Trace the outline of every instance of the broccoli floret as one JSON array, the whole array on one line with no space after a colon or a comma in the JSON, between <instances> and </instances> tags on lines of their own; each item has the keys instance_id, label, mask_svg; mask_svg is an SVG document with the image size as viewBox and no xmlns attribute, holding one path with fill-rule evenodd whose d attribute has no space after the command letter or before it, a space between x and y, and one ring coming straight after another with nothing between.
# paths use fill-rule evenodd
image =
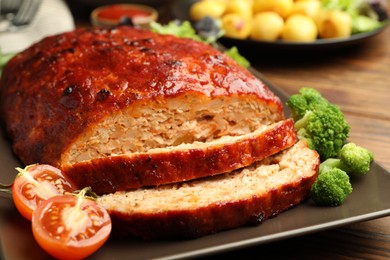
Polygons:
<instances>
[{"instance_id":1,"label":"broccoli floret","mask_svg":"<svg viewBox=\"0 0 390 260\"><path fill-rule=\"evenodd\" d=\"M356 176L361 176L369 172L371 164L374 158L373 153L368 150L353 143L348 143L343 146L339 152L338 157L334 158L329 158L321 163L318 177L311 188L311 197L317 205L326 206L338 206L342 204L347 197L352 191L352 186L350 182L349 176L355 175Z\"/></svg>"},{"instance_id":2,"label":"broccoli floret","mask_svg":"<svg viewBox=\"0 0 390 260\"><path fill-rule=\"evenodd\" d=\"M350 175L360 176L364 175L369 172L371 164L374 158L373 153L368 150L353 143L346 143L339 152L339 153L337 158L329 158L321 163L320 167L320 171L322 171L326 168L338 168L344 171Z\"/></svg>"},{"instance_id":3,"label":"broccoli floret","mask_svg":"<svg viewBox=\"0 0 390 260\"><path fill-rule=\"evenodd\" d=\"M340 108L326 100L318 91L312 88L303 88L296 94L291 96L287 101L287 105L291 110L292 116L295 121L295 127L297 131L298 138L301 140L306 140L310 148L316 150L319 154L321 158L321 161L337 156L341 148L345 144L349 134L350 126L347 122Z\"/></svg>"},{"instance_id":4,"label":"broccoli floret","mask_svg":"<svg viewBox=\"0 0 390 260\"><path fill-rule=\"evenodd\" d=\"M291 108L292 112L292 117L296 120L297 120L301 118L305 115L308 110L312 110L313 107L323 103L327 102L318 91L312 88L311 88L305 87L307 88L302 88L300 89L298 94L291 95L287 102L287 105Z\"/></svg>"},{"instance_id":5,"label":"broccoli floret","mask_svg":"<svg viewBox=\"0 0 390 260\"><path fill-rule=\"evenodd\" d=\"M343 204L346 199L353 189L352 188L348 174L342 170L337 168L329 168L325 170L320 172L316 180L312 186L310 192L311 197L315 204L321 206L330 206L334 207Z\"/></svg>"}]
</instances>

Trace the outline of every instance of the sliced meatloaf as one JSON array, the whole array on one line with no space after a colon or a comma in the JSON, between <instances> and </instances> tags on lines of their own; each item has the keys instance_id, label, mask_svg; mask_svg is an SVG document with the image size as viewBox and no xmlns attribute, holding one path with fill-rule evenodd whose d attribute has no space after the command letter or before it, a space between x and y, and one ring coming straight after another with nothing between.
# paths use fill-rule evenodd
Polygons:
<instances>
[{"instance_id":1,"label":"sliced meatloaf","mask_svg":"<svg viewBox=\"0 0 390 260\"><path fill-rule=\"evenodd\" d=\"M316 179L320 162L318 153L308 148L306 142L300 141L292 147L253 165L228 173L191 181L129 191L122 191L110 194L104 195L98 199L98 203L108 210L112 218L114 226L121 234L128 234L146 239L167 239L194 238L208 234L249 224L258 224L267 219L275 216L291 207L300 203L308 197L311 185Z\"/></svg>"},{"instance_id":2,"label":"sliced meatloaf","mask_svg":"<svg viewBox=\"0 0 390 260\"><path fill-rule=\"evenodd\" d=\"M95 193L100 194L146 186L151 186L184 181L206 176L228 172L251 164L256 161L263 159L295 144L297 140L293 119L286 119L268 126L264 126L257 130L247 134L235 136L225 136L209 142L198 142L163 148L152 149L147 152L143 152L120 155L113 155L109 157L101 157L77 163L63 165L62 170L78 187L92 187Z\"/></svg>"},{"instance_id":3,"label":"sliced meatloaf","mask_svg":"<svg viewBox=\"0 0 390 260\"><path fill-rule=\"evenodd\" d=\"M227 135L241 135L278 121L284 118L281 102L262 82L221 52L210 46L197 41L160 34L127 26L113 28L84 28L46 38L18 54L4 68L1 83L1 112L15 152L24 164L45 163L60 167L64 162L75 163L100 157L139 152L187 143L209 141Z\"/></svg>"}]
</instances>

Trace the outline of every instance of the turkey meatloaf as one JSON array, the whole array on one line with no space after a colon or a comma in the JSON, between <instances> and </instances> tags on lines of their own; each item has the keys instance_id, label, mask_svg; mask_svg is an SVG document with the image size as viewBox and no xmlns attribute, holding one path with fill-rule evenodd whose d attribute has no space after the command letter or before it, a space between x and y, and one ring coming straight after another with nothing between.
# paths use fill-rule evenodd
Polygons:
<instances>
[{"instance_id":1,"label":"turkey meatloaf","mask_svg":"<svg viewBox=\"0 0 390 260\"><path fill-rule=\"evenodd\" d=\"M210 46L197 41L152 32L127 26L112 28L83 28L45 38L13 57L3 70L0 92L1 98L1 114L15 153L24 164L41 163L50 164L59 168L95 159L135 153L145 153L152 149L169 147L196 142L209 142L225 136L245 135L284 119L282 102L264 83L223 53Z\"/></svg>"},{"instance_id":2,"label":"turkey meatloaf","mask_svg":"<svg viewBox=\"0 0 390 260\"><path fill-rule=\"evenodd\" d=\"M153 239L189 239L245 225L256 225L300 203L308 198L311 187L317 176L320 162L318 153L308 148L306 142L300 141L290 148L247 167L232 172L190 181L150 188L145 188L128 191L122 191L101 196L97 202L109 211L118 235L131 235L148 240Z\"/></svg>"},{"instance_id":3,"label":"turkey meatloaf","mask_svg":"<svg viewBox=\"0 0 390 260\"><path fill-rule=\"evenodd\" d=\"M194 179L223 173L247 166L294 145L297 140L293 119L286 119L270 125L262 127L248 134L236 136L225 136L209 142L198 142L163 148L152 149L147 152L129 154L98 158L69 165L64 165L62 171L79 187L90 186L96 194L101 194L146 186L151 186Z\"/></svg>"}]
</instances>

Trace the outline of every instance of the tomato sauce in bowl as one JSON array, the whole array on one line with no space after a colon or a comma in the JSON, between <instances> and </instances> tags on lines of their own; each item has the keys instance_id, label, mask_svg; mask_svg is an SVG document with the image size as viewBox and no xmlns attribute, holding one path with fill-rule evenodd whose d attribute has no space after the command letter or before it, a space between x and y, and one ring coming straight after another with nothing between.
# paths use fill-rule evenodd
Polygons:
<instances>
[{"instance_id":1,"label":"tomato sauce in bowl","mask_svg":"<svg viewBox=\"0 0 390 260\"><path fill-rule=\"evenodd\" d=\"M125 18L131 21L133 25L137 25L143 27L147 27L150 22L157 20L158 15L157 11L153 8L148 6L143 5L131 4L113 4L99 7L94 10L91 14L91 21L93 25L100 26L110 26L120 24Z\"/></svg>"}]
</instances>

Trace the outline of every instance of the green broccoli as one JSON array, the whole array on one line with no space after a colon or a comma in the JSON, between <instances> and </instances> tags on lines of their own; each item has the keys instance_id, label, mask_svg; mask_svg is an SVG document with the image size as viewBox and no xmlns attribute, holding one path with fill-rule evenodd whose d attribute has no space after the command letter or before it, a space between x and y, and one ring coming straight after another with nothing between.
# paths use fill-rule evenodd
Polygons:
<instances>
[{"instance_id":1,"label":"green broccoli","mask_svg":"<svg viewBox=\"0 0 390 260\"><path fill-rule=\"evenodd\" d=\"M298 138L301 140L306 140L310 148L316 150L319 154L321 158L321 161L337 156L339 151L346 142L349 134L350 127L345 118L345 117L340 108L326 100L318 91L312 88L301 88L299 93L292 95L287 101L287 105L291 110L293 119L295 120L295 127L297 131Z\"/></svg>"},{"instance_id":2,"label":"green broccoli","mask_svg":"<svg viewBox=\"0 0 390 260\"><path fill-rule=\"evenodd\" d=\"M326 206L337 206L341 205L352 191L352 186L350 182L350 175L361 176L369 172L371 163L374 158L371 152L353 143L346 143L350 131L350 127L339 107L331 103L327 100L316 90L312 88L301 88L298 94L293 95L287 100L287 104L291 111L291 115L295 121L295 127L297 131L297 135L300 140L306 140L310 148L314 149L319 153L321 160L320 168L318 177L312 186L310 191L311 197L317 205Z\"/></svg>"},{"instance_id":3,"label":"green broccoli","mask_svg":"<svg viewBox=\"0 0 390 260\"><path fill-rule=\"evenodd\" d=\"M320 167L320 171L322 171L326 168L338 168L344 171L351 176L351 175L360 176L364 175L369 172L370 168L370 164L371 164L374 158L373 153L368 150L353 143L346 143L339 152L339 153L337 158L329 158L321 163Z\"/></svg>"},{"instance_id":4,"label":"green broccoli","mask_svg":"<svg viewBox=\"0 0 390 260\"><path fill-rule=\"evenodd\" d=\"M311 188L311 197L317 205L326 206L337 206L341 205L352 191L352 186L350 182L350 176L361 176L367 174L370 169L370 165L374 158L373 153L368 150L353 143L346 143L341 149L338 154L338 157L334 158L329 158L320 164L319 175Z\"/></svg>"},{"instance_id":5,"label":"green broccoli","mask_svg":"<svg viewBox=\"0 0 390 260\"><path fill-rule=\"evenodd\" d=\"M315 202L316 205L323 206L330 206L334 207L343 204L345 200L352 191L352 186L350 182L349 176L343 170L336 168L327 168L326 170L320 171L318 177L312 186L310 192L311 199Z\"/></svg>"}]
</instances>

